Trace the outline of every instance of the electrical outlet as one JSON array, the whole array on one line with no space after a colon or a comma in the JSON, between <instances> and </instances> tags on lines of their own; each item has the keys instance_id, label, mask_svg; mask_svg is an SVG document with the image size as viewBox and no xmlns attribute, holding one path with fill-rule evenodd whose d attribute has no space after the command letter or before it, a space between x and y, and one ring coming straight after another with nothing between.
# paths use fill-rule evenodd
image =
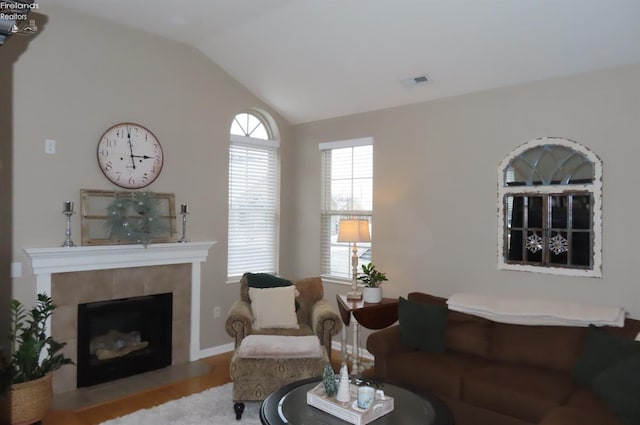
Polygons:
<instances>
[{"instance_id":1,"label":"electrical outlet","mask_svg":"<svg viewBox=\"0 0 640 425\"><path fill-rule=\"evenodd\" d=\"M221 313L220 308L219 306L215 306L213 310L213 314L214 318L220 318Z\"/></svg>"}]
</instances>

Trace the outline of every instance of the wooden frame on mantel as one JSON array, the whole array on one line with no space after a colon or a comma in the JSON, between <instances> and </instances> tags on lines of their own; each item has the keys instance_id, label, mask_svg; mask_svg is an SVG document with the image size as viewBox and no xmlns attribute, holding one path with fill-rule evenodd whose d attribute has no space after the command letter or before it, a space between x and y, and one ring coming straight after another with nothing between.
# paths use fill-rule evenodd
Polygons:
<instances>
[{"instance_id":1,"label":"wooden frame on mantel","mask_svg":"<svg viewBox=\"0 0 640 425\"><path fill-rule=\"evenodd\" d=\"M129 240L116 240L110 239L105 225L107 221L107 208L116 196L116 195L131 192L125 191L120 192L104 190L80 189L81 213L81 245L109 245L134 244ZM177 233L176 228L175 201L175 194L171 193L161 193L153 192L157 200L158 198L161 220L168 221L168 231L164 234L154 237L153 243L175 242Z\"/></svg>"}]
</instances>

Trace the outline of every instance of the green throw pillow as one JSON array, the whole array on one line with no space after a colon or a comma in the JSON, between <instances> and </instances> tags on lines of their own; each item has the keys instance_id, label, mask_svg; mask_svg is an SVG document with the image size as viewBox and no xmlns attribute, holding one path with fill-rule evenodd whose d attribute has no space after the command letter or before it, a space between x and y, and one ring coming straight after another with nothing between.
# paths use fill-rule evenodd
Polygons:
<instances>
[{"instance_id":1,"label":"green throw pillow","mask_svg":"<svg viewBox=\"0 0 640 425\"><path fill-rule=\"evenodd\" d=\"M587 386L591 386L596 376L610 366L634 354L640 354L640 342L635 341L611 334L592 325L587 330L586 340L577 362L572 372L573 379L580 384Z\"/></svg>"},{"instance_id":2,"label":"green throw pillow","mask_svg":"<svg viewBox=\"0 0 640 425\"><path fill-rule=\"evenodd\" d=\"M245 273L245 277L247 278L247 282L249 287L264 289L267 288L288 286L292 285L292 282L286 279L282 278L266 273Z\"/></svg>"},{"instance_id":3,"label":"green throw pillow","mask_svg":"<svg viewBox=\"0 0 640 425\"><path fill-rule=\"evenodd\" d=\"M400 331L401 343L406 346L423 351L438 353L442 353L445 349L446 337L445 333L447 321L447 307L444 305L438 305L419 303L400 297L399 301L398 314Z\"/></svg>"},{"instance_id":4,"label":"green throw pillow","mask_svg":"<svg viewBox=\"0 0 640 425\"><path fill-rule=\"evenodd\" d=\"M593 382L593 391L600 396L623 424L628 425L636 425L640 424L640 404L638 398L640 394L640 354L636 354L626 358L604 370L596 376Z\"/></svg>"}]
</instances>

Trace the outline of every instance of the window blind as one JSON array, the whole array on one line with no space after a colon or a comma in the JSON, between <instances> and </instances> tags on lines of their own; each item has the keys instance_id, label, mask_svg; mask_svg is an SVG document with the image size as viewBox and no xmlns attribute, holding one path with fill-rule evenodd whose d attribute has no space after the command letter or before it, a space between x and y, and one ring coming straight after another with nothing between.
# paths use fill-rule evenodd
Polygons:
<instances>
[{"instance_id":1,"label":"window blind","mask_svg":"<svg viewBox=\"0 0 640 425\"><path fill-rule=\"evenodd\" d=\"M352 273L351 261L352 251L352 243L337 242L339 220L349 218L359 218L368 219L371 227L371 220L373 204L373 147L371 138L324 143L320 145L322 160L322 200L321 223L321 273L326 276L350 280ZM365 264L371 261L371 243L357 243L359 262Z\"/></svg>"},{"instance_id":2,"label":"window blind","mask_svg":"<svg viewBox=\"0 0 640 425\"><path fill-rule=\"evenodd\" d=\"M229 175L229 212L228 235L228 278L238 277L247 272L264 272L273 273L277 272L278 216L278 153L277 142L260 140L253 143L245 137L241 139L232 137L230 148Z\"/></svg>"}]
</instances>

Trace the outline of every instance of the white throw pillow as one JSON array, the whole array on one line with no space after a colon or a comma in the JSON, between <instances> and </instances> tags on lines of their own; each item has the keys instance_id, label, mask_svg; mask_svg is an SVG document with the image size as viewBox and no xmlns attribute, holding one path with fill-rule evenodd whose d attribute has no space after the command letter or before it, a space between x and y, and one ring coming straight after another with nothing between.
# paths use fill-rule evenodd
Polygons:
<instances>
[{"instance_id":1,"label":"white throw pillow","mask_svg":"<svg viewBox=\"0 0 640 425\"><path fill-rule=\"evenodd\" d=\"M254 327L259 328L286 328L297 329L299 327L295 310L295 295L296 287L292 285L290 286L267 288L249 288L249 297L251 300L251 307L254 317Z\"/></svg>"}]
</instances>

